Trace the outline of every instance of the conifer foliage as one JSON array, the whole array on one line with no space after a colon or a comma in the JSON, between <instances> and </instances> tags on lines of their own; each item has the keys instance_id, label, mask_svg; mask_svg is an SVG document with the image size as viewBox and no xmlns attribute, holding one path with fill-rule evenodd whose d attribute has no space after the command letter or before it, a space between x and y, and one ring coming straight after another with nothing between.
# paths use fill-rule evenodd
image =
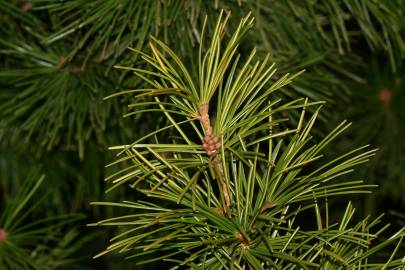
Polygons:
<instances>
[{"instance_id":1,"label":"conifer foliage","mask_svg":"<svg viewBox=\"0 0 405 270\"><path fill-rule=\"evenodd\" d=\"M163 261L164 268L219 269L401 269L404 247L400 222L396 229L385 230L378 219L367 218L358 222L352 204L343 202L348 194L367 199L367 207L374 213L382 210L392 213L381 201L389 201L403 221L405 147L403 77L405 49L405 0L282 0L0 0L0 269L101 269L151 269ZM378 199L355 195L369 192L378 183ZM115 235L109 248L94 260L90 258L104 249L109 235ZM86 224L103 219L97 228L85 228ZM111 201L96 204L116 207L92 207L90 201ZM350 174L353 168L369 159L373 160ZM367 147L356 148L367 143L379 148L377 152ZM336 124L346 117L355 122L353 127L347 122ZM120 251L134 259L128 261L121 259ZM105 163L114 159L113 154L118 154L117 160L105 168ZM143 263L154 262L143 266L134 266L134 261ZM86 213L86 219L71 213Z\"/></svg>"},{"instance_id":2,"label":"conifer foliage","mask_svg":"<svg viewBox=\"0 0 405 270\"><path fill-rule=\"evenodd\" d=\"M146 196L142 200L118 202L100 202L94 204L128 209L130 214L101 221L94 225L120 227L123 231L114 237L110 246L97 257L110 252L121 252L141 263L165 260L173 263L172 270L184 266L194 269L403 269L405 261L401 254L397 254L404 234L402 229L381 243L374 241L388 226L377 226L380 220L367 218L355 223L353 207L350 202L338 220L331 220L328 198L350 194L368 193L371 186L360 180L350 180L350 174L356 166L367 161L376 152L365 146L356 148L333 159L323 157L327 147L351 125L344 121L318 142L311 135L323 102L311 102L304 98L288 100L278 98L274 93L291 83L301 73L278 75L275 64L271 63L268 55L260 60L254 48L248 55L239 55L238 49L244 37L253 26L254 19L250 14L244 17L231 35L227 36L226 31L229 15L222 12L212 29L205 21L201 34L201 45L195 55L198 68L196 74L191 73L188 65L162 41L153 38L149 45L150 53L134 50L146 64L145 68L121 66L116 67L131 72L148 84L147 88L126 90L110 96L129 95L134 101L129 107L133 115L143 113L162 114L168 121L129 144L110 147L119 154L113 165L119 165L122 169L108 178L113 184L113 189L125 184ZM392 244L391 253L384 261L373 260L376 253ZM298 111L299 121L292 121L291 116ZM309 217L313 219L312 225L302 222Z\"/></svg>"},{"instance_id":3,"label":"conifer foliage","mask_svg":"<svg viewBox=\"0 0 405 270\"><path fill-rule=\"evenodd\" d=\"M1 213L0 220L0 265L1 269L19 269L23 270L40 269L61 269L65 267L72 269L76 269L78 260L77 253L85 243L93 238L91 234L81 237L76 227L77 221L84 218L83 215L73 214L69 214L42 216L39 209L47 197L46 195L38 196L39 190L46 180L44 175L40 175L38 171L31 171L23 183L15 197L4 206L0 208ZM4 203L2 198L0 202Z\"/></svg>"}]
</instances>

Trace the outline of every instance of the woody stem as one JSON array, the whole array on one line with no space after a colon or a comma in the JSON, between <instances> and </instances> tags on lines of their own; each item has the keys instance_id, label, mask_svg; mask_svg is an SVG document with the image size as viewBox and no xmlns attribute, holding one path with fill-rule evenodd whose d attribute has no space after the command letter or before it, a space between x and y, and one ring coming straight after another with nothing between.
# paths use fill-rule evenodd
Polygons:
<instances>
[{"instance_id":1,"label":"woody stem","mask_svg":"<svg viewBox=\"0 0 405 270\"><path fill-rule=\"evenodd\" d=\"M222 161L220 155L215 154L214 158L211 160L211 164L212 164L214 168L216 168L222 181L221 180L222 184L220 187L221 192L224 202L224 208L225 208L229 207L231 203L230 200L229 191L228 187L224 181L223 180L224 171L223 170ZM206 137L210 137L208 136L214 137L212 128L209 115L209 103L203 103L198 106L198 111L200 115L199 118L200 122L201 121L205 134ZM212 154L208 152L208 155L212 155Z\"/></svg>"},{"instance_id":2,"label":"woody stem","mask_svg":"<svg viewBox=\"0 0 405 270\"><path fill-rule=\"evenodd\" d=\"M205 131L206 135L212 135L212 127L210 122L209 113L208 115L209 108L209 104L207 103L203 103L198 106L198 110L200 115L200 120L202 124Z\"/></svg>"}]
</instances>

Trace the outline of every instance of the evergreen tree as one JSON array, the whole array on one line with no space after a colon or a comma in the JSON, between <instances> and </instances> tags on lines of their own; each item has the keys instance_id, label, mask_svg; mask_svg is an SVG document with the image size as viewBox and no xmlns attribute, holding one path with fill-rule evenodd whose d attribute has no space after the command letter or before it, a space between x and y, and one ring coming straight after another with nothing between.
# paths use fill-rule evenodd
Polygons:
<instances>
[{"instance_id":1,"label":"evergreen tree","mask_svg":"<svg viewBox=\"0 0 405 270\"><path fill-rule=\"evenodd\" d=\"M191 199L191 212L196 210L192 202L205 194L196 187L204 184L221 183L216 180L208 181L213 174L218 178L217 166L235 162L226 179L244 179L256 187L265 176L263 166L271 156L263 148L270 148L266 134L270 129L281 136L272 138L274 148L283 137L273 164L287 162L282 157L288 147L293 148L294 137L313 138L301 146L306 149L314 149L329 136L340 135L324 150L325 160L338 160L342 152L367 143L379 148L374 158L371 152L360 157L360 163L369 157L373 160L352 175L353 179L365 177L370 185L379 184L375 197L368 196L360 212L374 213L387 210L385 205L375 203L382 200L402 215L403 200L404 134L403 97L402 93L405 16L405 3L400 0L319 1L221 0L210 1L138 0L103 1L99 0L0 0L0 209L23 209L28 206L22 196L36 202L41 200L23 188L37 190L41 173L46 175L46 188L50 193L27 215L19 210L13 220L19 219L27 228L12 230L5 211L0 223L0 268L56 269L91 268L131 269L134 265L113 254L94 261L88 258L104 249L108 235L120 233L121 228L105 227L94 230L85 229L84 224L125 214L126 209L89 206L90 201L146 200L143 194L124 187L136 177L141 176L139 188L147 190L157 172L145 165L130 147L121 147L122 154L128 156L104 168L115 156L106 150L109 145L125 145L136 137L143 137L149 131L160 131L135 143L170 144L183 154L174 155L171 148L134 149L157 164L169 160L161 166L191 162L187 177L204 179L205 183L193 182L180 193L180 205ZM340 182L340 176L335 180L344 186L329 187L330 193L315 189L305 198L308 208L301 211L292 206L285 212L279 212L275 222L290 221L289 229L273 234L285 240L301 218L309 221L310 209L315 209L316 219L306 225L323 227L319 240L327 234L328 204L337 209L329 218L349 228L345 221L352 218L353 206L341 207L343 199L339 195L366 191L360 182ZM216 58L202 68L203 55L216 50L221 56L227 41L253 25L247 22L241 29L238 20L250 12L255 19L254 30L244 32L245 42L234 41L235 50L224 57L231 62L220 67L223 73L206 92L204 81L213 80L200 70L217 65ZM242 109L236 99L222 108L227 96L217 96L228 83L245 91L257 89L258 93L251 101L268 98L264 103L237 117ZM225 139L202 147L201 143L208 130L198 125L199 107L201 101L210 101L209 114L214 136L209 141L222 138L219 127L235 128ZM115 95L130 89L177 88L179 81L189 87L195 83L193 93L163 92L154 99L155 91L139 92L140 96L134 100L132 95ZM272 76L256 80L267 83L260 88L241 78L239 83L232 84L228 74L263 74L266 69ZM217 41L207 41L216 35L217 17L222 9L233 14ZM282 175L300 168L298 176L317 169L323 157L287 170ZM365 239L378 237L381 231L370 231L363 221L352 233ZM350 253L327 253L331 249L317 256L326 261L337 254L332 265ZM303 237L307 237L306 228L300 228L289 241L292 247ZM210 186L220 204L227 201L220 186ZM58 217L72 213L87 214L87 219L66 218L66 222L59 221ZM29 231L43 228L39 234L53 240L32 240ZM354 127L341 134L346 127L338 122L346 118L354 121ZM367 254L372 260L387 256L376 248ZM156 210L169 209L178 202L163 198L166 202ZM51 223L35 223L39 216L56 217ZM257 113L261 116L243 129L242 119L251 119ZM276 83L278 90L262 96L266 87ZM346 242L343 246L359 254L359 247ZM84 243L92 243L86 256L79 248ZM224 153L207 156L211 146ZM185 154L181 151L188 151L192 158L176 163ZM398 242L401 234L396 234L385 243ZM250 164L257 164L257 171L249 171ZM179 131L185 126L187 141ZM262 214L268 215L276 210L271 207ZM246 256L240 262L253 265ZM386 266L399 262L392 257ZM249 254L250 258L262 259L258 254ZM156 207L162 198L150 201ZM278 68L267 67L265 63L274 63ZM198 167L191 159L200 157ZM156 59L168 60L162 66ZM228 193L235 192L229 182ZM59 254L60 247L67 250L65 254ZM235 118L223 117L230 112ZM397 255L403 250L398 243ZM265 106L273 112L261 111ZM234 134L247 135L235 139ZM146 221L155 215L152 210ZM279 257L275 263L285 263ZM43 263L51 258L53 264ZM151 81L151 74L159 77ZM104 96L115 96L104 101ZM180 126L169 127L180 121ZM305 249L305 244L294 251ZM323 110L318 107L326 101ZM336 171L342 165L335 163ZM339 229L329 228L336 234ZM179 248L174 244L167 249ZM363 201L356 196L356 203ZM125 110L122 104L130 104ZM291 250L284 254L294 255Z\"/></svg>"},{"instance_id":2,"label":"evergreen tree","mask_svg":"<svg viewBox=\"0 0 405 270\"><path fill-rule=\"evenodd\" d=\"M119 151L116 163L128 164L111 178L116 187L126 182L149 199L119 203L98 203L102 205L133 209L130 214L101 221L98 225L129 227L112 239L113 243L99 255L118 250L143 263L166 260L174 263L172 270L184 265L191 269L341 269L403 269L405 265L402 256L395 257L403 239L403 229L380 244L371 245L382 231L374 228L379 219L373 220L365 219L353 225L354 208L349 203L342 217L336 222L330 219L328 204L323 208L318 202L323 198L353 193L358 194L366 192L369 186L360 181L345 181L353 167L366 161L374 154L374 150L364 151L365 147L360 147L331 160L323 160L323 150L350 125L343 122L318 143L312 144L311 132L320 109L319 103L301 99L285 102L274 97L273 93L289 83L299 74L282 76L276 80L272 79L277 69L267 59L255 60L255 49L245 60L236 52L241 40L254 23L250 15L242 19L229 41L225 42L225 30L229 15L222 19L222 12L207 48L201 43L198 55L198 76L194 77L185 63L164 43L155 39L150 43L151 55L137 51L151 68L121 67L144 79L152 87L121 92L135 97L131 113L160 112L167 118L167 124L128 145L111 147ZM398 242L391 256L381 263L372 256L391 242ZM290 111L300 111L299 121L293 129L288 129ZM310 225L301 219L309 211L313 211L313 221ZM307 107L318 107L307 117ZM201 36L206 39L205 22ZM150 101L142 101L146 97L151 97Z\"/></svg>"}]
</instances>

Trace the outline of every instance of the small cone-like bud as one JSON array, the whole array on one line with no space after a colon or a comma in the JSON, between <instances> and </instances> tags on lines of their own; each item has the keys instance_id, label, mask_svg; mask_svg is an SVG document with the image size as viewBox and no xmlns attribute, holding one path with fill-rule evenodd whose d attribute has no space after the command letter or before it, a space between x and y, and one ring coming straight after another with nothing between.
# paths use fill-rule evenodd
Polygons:
<instances>
[{"instance_id":1,"label":"small cone-like bud","mask_svg":"<svg viewBox=\"0 0 405 270\"><path fill-rule=\"evenodd\" d=\"M208 134L204 136L203 141L203 147L206 151L208 156L211 156L215 154L218 149L220 149L221 145L218 137L212 134Z\"/></svg>"},{"instance_id":2,"label":"small cone-like bud","mask_svg":"<svg viewBox=\"0 0 405 270\"><path fill-rule=\"evenodd\" d=\"M7 239L7 231L5 229L1 228L0 229L0 241L3 241Z\"/></svg>"},{"instance_id":3,"label":"small cone-like bud","mask_svg":"<svg viewBox=\"0 0 405 270\"><path fill-rule=\"evenodd\" d=\"M383 88L378 94L378 99L383 103L386 105L388 105L390 102L392 96L392 92L387 88Z\"/></svg>"}]
</instances>

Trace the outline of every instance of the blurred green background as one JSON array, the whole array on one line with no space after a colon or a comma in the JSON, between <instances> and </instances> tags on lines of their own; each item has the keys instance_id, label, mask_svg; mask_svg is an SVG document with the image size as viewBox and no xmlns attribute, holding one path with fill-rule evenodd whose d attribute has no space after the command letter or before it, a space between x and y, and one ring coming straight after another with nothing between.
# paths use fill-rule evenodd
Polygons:
<instances>
[{"instance_id":1,"label":"blurred green background","mask_svg":"<svg viewBox=\"0 0 405 270\"><path fill-rule=\"evenodd\" d=\"M111 228L89 227L85 225L117 214L117 210L91 206L89 202L106 200L117 201L136 199L138 195L127 187L104 193L112 184L105 180L115 169L105 166L114 160L114 153L108 151L108 146L128 143L165 120L153 119L153 115L139 115L135 117L121 117L126 114L127 98L102 99L120 90L142 88L140 80L125 72L114 69L115 64L139 66L138 55L129 51L128 47L145 50L150 36L158 37L193 66L198 46L203 19L208 14L208 25L214 24L221 9L232 12L229 32L239 23L239 18L251 12L256 19L255 28L240 49L243 54L256 47L261 55L270 52L272 60L278 64L280 74L302 70L307 71L281 92L284 100L304 96L312 100L324 100L328 102L316 130L320 136L344 119L354 122L352 128L328 151L332 157L353 147L368 144L380 149L374 159L356 171L355 177L380 185L373 194L353 198L361 216L386 212L394 228L404 223L405 189L405 74L403 64L405 53L405 2L400 0L384 1L375 0L335 1L323 0L283 1L269 0L218 0L212 1L190 0L34 0L30 1L0 0L0 263L7 269L157 269L165 266L135 266L133 261L124 261L121 256L107 256L97 260L90 259L107 246L109 237L114 233ZM12 245L5 247L1 242L7 236ZM5 236L7 226L17 233Z\"/></svg>"}]
</instances>

